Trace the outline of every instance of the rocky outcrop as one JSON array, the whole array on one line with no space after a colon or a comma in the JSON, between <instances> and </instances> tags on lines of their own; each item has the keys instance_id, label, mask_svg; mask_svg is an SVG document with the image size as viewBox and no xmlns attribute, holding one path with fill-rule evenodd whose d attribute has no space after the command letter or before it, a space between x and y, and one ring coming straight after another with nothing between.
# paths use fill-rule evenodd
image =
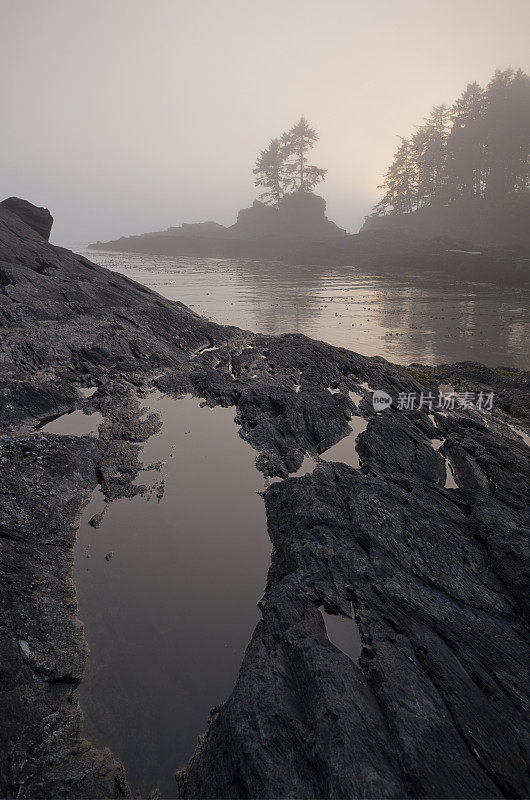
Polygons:
<instances>
[{"instance_id":1,"label":"rocky outcrop","mask_svg":"<svg viewBox=\"0 0 530 800\"><path fill-rule=\"evenodd\" d=\"M37 207L25 200L16 197L12 197L1 202L0 207L14 214L18 217L28 226L48 241L53 223L53 219L48 209Z\"/></svg>"},{"instance_id":2,"label":"rocky outcrop","mask_svg":"<svg viewBox=\"0 0 530 800\"><path fill-rule=\"evenodd\" d=\"M304 239L314 242L343 236L347 233L325 217L326 204L324 199L311 193L298 191L284 196L278 209L264 204L259 201L254 201L252 207L239 211L236 223L227 230L230 237L245 239L268 237L272 236L288 240Z\"/></svg>"},{"instance_id":3,"label":"rocky outcrop","mask_svg":"<svg viewBox=\"0 0 530 800\"><path fill-rule=\"evenodd\" d=\"M139 421L139 404L130 397L146 377L189 358L194 351L209 344L213 335L223 340L233 334L209 323L181 305L166 301L125 278L100 268L72 252L48 244L32 223L41 216L39 208L21 216L25 203L0 203L0 599L2 610L0 622L0 797L101 798L130 796L123 770L109 751L95 749L80 736L80 712L75 689L82 675L88 648L76 612L76 599L71 577L73 543L80 512L98 482L109 499L130 493L139 467L137 443L153 432L152 422ZM95 403L105 416L107 431L97 439L40 435L33 430L41 421L76 408L95 410ZM77 388L87 384L100 387L97 397L86 400Z\"/></svg>"},{"instance_id":4,"label":"rocky outcrop","mask_svg":"<svg viewBox=\"0 0 530 800\"><path fill-rule=\"evenodd\" d=\"M180 797L360 797L528 797L527 684L528 489L530 450L512 426L528 431L530 375L513 369L490 370L478 364L401 367L298 336L271 337L220 326L68 251L51 245L11 210L0 204L0 497L0 638L0 781L2 797L128 797L123 770L110 753L82 740L76 688L83 675L86 645L77 616L70 569L77 519L97 481L108 500L136 492L139 444L157 427L157 420L142 417L135 390L154 386L167 393L191 392L210 403L235 406L240 434L256 449L258 467L270 478L279 477L264 493L273 552L261 614L230 699L214 710L191 764L176 777ZM495 391L495 410L415 411L373 410L370 387L390 393L435 391L442 382L460 391ZM33 434L40 419L74 408L100 412L105 419L98 438ZM356 619L364 648L357 663L328 641L320 610ZM322 460L330 446L349 433L352 416L361 416L368 425L357 441L361 469ZM318 463L312 474L291 478L307 453ZM444 487L449 463L459 488ZM86 385L98 387L88 399L78 389Z\"/></svg>"},{"instance_id":5,"label":"rocky outcrop","mask_svg":"<svg viewBox=\"0 0 530 800\"><path fill-rule=\"evenodd\" d=\"M178 256L275 259L290 265L323 265L328 266L355 265L364 271L387 275L398 274L418 275L435 273L460 281L477 281L509 286L526 287L530 285L530 250L521 245L502 246L498 245L478 246L468 239L456 238L461 228L454 226L447 235L429 238L419 235L415 228L393 223L394 217L369 218L360 233L349 235L325 217L325 200L312 194L298 192L286 196L279 211L256 200L251 208L240 210L236 224L228 228L212 223L185 225L162 232L122 238L109 242L89 245L93 249Z\"/></svg>"},{"instance_id":6,"label":"rocky outcrop","mask_svg":"<svg viewBox=\"0 0 530 800\"><path fill-rule=\"evenodd\" d=\"M123 769L108 750L98 750L80 736L81 713L75 688L82 678L87 649L82 627L76 615L76 595L71 576L72 553L80 510L97 482L96 465L102 454L95 439L72 437L25 436L13 440L2 438L0 446L1 471L0 476L0 601L2 609L0 660L0 796L5 797L34 797L105 798L130 796Z\"/></svg>"},{"instance_id":7,"label":"rocky outcrop","mask_svg":"<svg viewBox=\"0 0 530 800\"><path fill-rule=\"evenodd\" d=\"M311 193L297 192L285 196L279 209L255 201L252 207L240 210L236 223L228 228L213 222L187 224L177 227L170 227L167 231L148 233L138 236L122 237L117 240L88 245L92 249L147 253L177 256L181 255L209 257L255 257L279 258L302 241L313 242L325 242L345 236L345 232L325 216L326 200Z\"/></svg>"},{"instance_id":8,"label":"rocky outcrop","mask_svg":"<svg viewBox=\"0 0 530 800\"><path fill-rule=\"evenodd\" d=\"M269 534L274 548L262 608L262 619L247 650L237 685L227 703L212 710L208 730L189 767L178 775L181 797L523 797L527 791L527 742L522 698L526 695L524 668L528 643L525 622L529 518L525 501L530 465L528 447L499 420L464 413L449 415L389 411L376 415L365 396L354 411L370 421L357 443L363 469L323 462L309 475L273 484L265 493ZM300 391L274 395L274 412L268 389L238 387L238 409L246 408L252 395L255 412L250 420L240 411L239 419L253 442L256 419L273 430L259 439L285 463L302 444L315 454L324 449L313 426L311 395L324 404L325 381L341 390L329 398L328 418L337 425L349 403L348 390L362 391L360 379L391 392L412 390L414 378L386 365L311 343L300 351L293 336L266 342L267 359L275 365L274 383L285 386L289 372L298 364ZM335 615L350 616L352 607L364 647L356 664L328 641L319 607ZM460 489L445 489L446 454L454 468ZM475 365L468 365L468 382L477 386ZM437 382L442 375L433 370L421 380ZM462 378L467 370L441 370ZM326 364L321 378L316 364ZM432 440L445 443L437 451Z\"/></svg>"},{"instance_id":9,"label":"rocky outcrop","mask_svg":"<svg viewBox=\"0 0 530 800\"><path fill-rule=\"evenodd\" d=\"M220 797L238 785L240 797L407 797L485 797L524 796L528 789L520 758L526 759L520 699L524 684L519 659L524 658L524 629L513 614L513 599L485 557L481 543L474 543L468 505L460 495L448 504L442 493L397 475L393 479L362 476L344 465L325 464L311 476L271 487L266 496L269 530L276 550L262 607L263 619L247 652L238 684L230 700L213 714L207 736L180 783L185 797ZM364 645L359 665L352 662L328 642L317 606L321 605L330 613L347 614L352 600ZM512 529L510 503L505 511L504 536ZM409 547L410 538L422 541L423 560L418 564L418 546ZM498 708L500 697L511 708L508 716ZM477 590L477 569L485 586ZM503 645L506 641L514 643L508 655Z\"/></svg>"}]
</instances>

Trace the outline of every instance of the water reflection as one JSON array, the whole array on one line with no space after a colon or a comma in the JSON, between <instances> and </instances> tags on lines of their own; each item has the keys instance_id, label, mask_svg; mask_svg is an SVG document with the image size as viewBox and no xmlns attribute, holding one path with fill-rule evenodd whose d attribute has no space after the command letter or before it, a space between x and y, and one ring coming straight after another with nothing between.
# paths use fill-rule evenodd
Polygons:
<instances>
[{"instance_id":1,"label":"water reflection","mask_svg":"<svg viewBox=\"0 0 530 800\"><path fill-rule=\"evenodd\" d=\"M359 416L353 416L349 422L350 431L347 435L323 453L320 458L332 462L341 462L350 466L356 469L360 469L360 463L356 445L357 437L367 429L368 421Z\"/></svg>"},{"instance_id":2,"label":"water reflection","mask_svg":"<svg viewBox=\"0 0 530 800\"><path fill-rule=\"evenodd\" d=\"M70 435L81 436L88 435L95 436L103 418L99 412L94 412L86 415L83 410L78 409L41 420L34 429L40 433L53 433L61 435Z\"/></svg>"},{"instance_id":3,"label":"water reflection","mask_svg":"<svg viewBox=\"0 0 530 800\"><path fill-rule=\"evenodd\" d=\"M463 360L476 360L492 366L511 365L528 368L530 363L527 345L530 307L528 291L481 284L460 284L443 277L395 277L390 279L364 274L354 267L286 266L277 262L262 262L250 260L174 258L139 254L101 253L90 251L85 255L106 267L119 271L173 300L180 300L214 321L272 334L288 332L301 333L368 355L379 355L398 363L444 363Z\"/></svg>"},{"instance_id":4,"label":"water reflection","mask_svg":"<svg viewBox=\"0 0 530 800\"><path fill-rule=\"evenodd\" d=\"M237 434L233 408L200 408L197 398L173 399L161 396L149 402L149 410L159 412L164 424L161 432L146 443L143 457L145 466L164 461L162 474L150 471L143 482L165 480L163 495L159 485L148 502L140 496L111 503L100 526L95 530L88 522L103 509L103 497L97 491L85 510L77 537L74 574L78 593L79 610L91 652L79 691L85 722L84 735L99 746L108 745L124 765L133 791L144 797L158 784L164 797L175 797L174 771L186 763L195 750L198 735L205 731L210 708L227 699L233 688L245 650L259 616L256 604L263 591L271 553L262 498L256 493L263 490L263 479L254 467L255 453Z\"/></svg>"}]
</instances>

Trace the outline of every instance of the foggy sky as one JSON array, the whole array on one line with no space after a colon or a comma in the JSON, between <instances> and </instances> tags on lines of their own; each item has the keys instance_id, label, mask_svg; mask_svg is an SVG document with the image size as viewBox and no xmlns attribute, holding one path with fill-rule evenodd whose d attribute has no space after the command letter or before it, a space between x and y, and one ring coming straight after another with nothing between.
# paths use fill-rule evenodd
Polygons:
<instances>
[{"instance_id":1,"label":"foggy sky","mask_svg":"<svg viewBox=\"0 0 530 800\"><path fill-rule=\"evenodd\" d=\"M378 197L377 187L395 149L398 134L408 135L436 103L451 103L470 80L486 83L496 67L529 67L530 0L237 0L0 0L1 199L15 194L50 208L55 218L53 241L72 246L209 218L231 225L239 208L250 205L260 190L254 187L252 171L258 150L304 114L322 137L314 151L314 163L329 169L326 181L316 190L327 199L329 216L341 226L355 232Z\"/></svg>"}]
</instances>

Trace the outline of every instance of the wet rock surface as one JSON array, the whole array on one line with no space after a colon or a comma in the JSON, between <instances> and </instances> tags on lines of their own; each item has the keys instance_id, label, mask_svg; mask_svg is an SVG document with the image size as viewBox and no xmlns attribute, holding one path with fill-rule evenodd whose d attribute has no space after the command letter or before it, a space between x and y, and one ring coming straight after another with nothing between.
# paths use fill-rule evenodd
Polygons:
<instances>
[{"instance_id":1,"label":"wet rock surface","mask_svg":"<svg viewBox=\"0 0 530 800\"><path fill-rule=\"evenodd\" d=\"M176 396L189 391L209 403L235 407L241 435L256 449L258 467L268 477L282 478L264 492L273 555L258 623L230 699L212 711L208 727L189 766L178 774L175 792L184 797L527 797L527 664L528 508L529 448L510 425L528 432L529 375L512 368L488 369L478 364L401 367L294 335L271 337L219 326L79 256L54 246L10 208L0 204L0 497L1 688L0 789L5 797L127 797L130 793L122 768L109 751L97 750L80 737L80 714L75 689L82 677L87 651L71 578L72 550L79 513L98 482L107 501L137 493L140 443L160 427L156 416L142 413L142 392L151 387ZM496 392L494 412L417 410L374 412L370 390L426 393L450 382L457 391ZM74 409L102 414L98 438L33 433L40 421ZM356 663L329 642L320 610L347 617L352 606L364 646ZM320 455L349 433L352 414L369 422L356 441L361 470L320 460ZM308 453L318 464L310 475L292 478ZM448 461L459 488L445 488ZM98 389L88 397L78 390L88 385Z\"/></svg>"},{"instance_id":2,"label":"wet rock surface","mask_svg":"<svg viewBox=\"0 0 530 800\"><path fill-rule=\"evenodd\" d=\"M260 622L245 656L239 680L228 703L213 712L208 731L188 769L178 775L180 790L185 797L402 797L520 797L527 792L524 704L527 637L525 622L529 519L526 501L530 464L528 447L507 430L504 416L455 411L444 414L390 410L377 415L364 397L356 411L370 420L357 441L362 470L322 462L311 475L276 483L265 492L269 532L274 548ZM298 465L302 449L319 456L323 436L311 413L326 427L328 447L354 408L347 389L367 394L360 382L391 392L420 390L450 377L461 386L498 387L501 404L511 396L503 376L473 364L412 371L423 383L399 368L295 337L257 340L265 347L274 390L258 402L259 378L236 390L242 433L259 449L270 472L281 476ZM352 602L364 647L358 666L328 643L318 609L346 616ZM445 489L445 454L449 457L460 489ZM290 378L301 386L299 392L279 393L296 362L300 372ZM522 405L528 402L526 379L519 382ZM323 386L336 386L342 390L332 396ZM430 442L443 437L443 445L436 451Z\"/></svg>"},{"instance_id":3,"label":"wet rock surface","mask_svg":"<svg viewBox=\"0 0 530 800\"><path fill-rule=\"evenodd\" d=\"M38 436L1 441L0 508L0 589L2 620L0 627L1 797L128 797L129 793L123 770L108 750L97 750L79 735L81 715L75 688L82 677L87 648L81 624L78 620L75 590L71 577L72 553L80 510L97 479L96 466L100 451L98 444L87 437L48 437Z\"/></svg>"}]
</instances>

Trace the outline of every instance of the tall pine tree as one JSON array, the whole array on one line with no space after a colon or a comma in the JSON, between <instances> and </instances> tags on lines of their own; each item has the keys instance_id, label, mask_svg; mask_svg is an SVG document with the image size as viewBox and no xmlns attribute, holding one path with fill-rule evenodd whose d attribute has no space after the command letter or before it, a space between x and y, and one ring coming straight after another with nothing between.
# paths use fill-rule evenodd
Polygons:
<instances>
[{"instance_id":1,"label":"tall pine tree","mask_svg":"<svg viewBox=\"0 0 530 800\"><path fill-rule=\"evenodd\" d=\"M381 188L386 189L386 193L376 208L376 212L390 209L394 213L409 213L413 210L414 202L414 173L411 155L411 145L407 139L400 137L400 144L397 150L392 164L386 174Z\"/></svg>"},{"instance_id":2,"label":"tall pine tree","mask_svg":"<svg viewBox=\"0 0 530 800\"><path fill-rule=\"evenodd\" d=\"M492 198L501 198L515 191L526 191L528 187L528 167L530 152L530 79L520 69L516 74L511 68L503 71L496 71L486 90L487 104L485 119L485 128L488 175L487 180L487 195Z\"/></svg>"},{"instance_id":3,"label":"tall pine tree","mask_svg":"<svg viewBox=\"0 0 530 800\"><path fill-rule=\"evenodd\" d=\"M486 105L485 91L475 82L468 85L466 89L450 110L452 125L447 144L447 163L451 200L460 197L467 197L478 198L482 196L486 165L485 160L485 147L484 124Z\"/></svg>"},{"instance_id":4,"label":"tall pine tree","mask_svg":"<svg viewBox=\"0 0 530 800\"><path fill-rule=\"evenodd\" d=\"M290 176L290 185L293 190L309 192L325 177L327 171L316 166L308 163L309 152L319 138L317 133L302 116L299 121L293 127L282 139L289 154L287 169Z\"/></svg>"},{"instance_id":5,"label":"tall pine tree","mask_svg":"<svg viewBox=\"0 0 530 800\"><path fill-rule=\"evenodd\" d=\"M425 155L429 142L429 137L428 132L425 126L419 126L411 138L411 167L413 175L413 206L414 210L421 208L430 202L431 196L431 172L427 165Z\"/></svg>"},{"instance_id":6,"label":"tall pine tree","mask_svg":"<svg viewBox=\"0 0 530 800\"><path fill-rule=\"evenodd\" d=\"M422 158L427 196L430 202L442 202L447 199L447 142L449 126L449 111L445 105L434 106L430 115L425 121L425 140Z\"/></svg>"},{"instance_id":7,"label":"tall pine tree","mask_svg":"<svg viewBox=\"0 0 530 800\"><path fill-rule=\"evenodd\" d=\"M286 187L287 181L286 166L288 154L288 149L277 137L270 141L269 146L260 152L253 172L256 176L255 185L264 187L265 191L260 196L260 200L279 207Z\"/></svg>"},{"instance_id":8,"label":"tall pine tree","mask_svg":"<svg viewBox=\"0 0 530 800\"><path fill-rule=\"evenodd\" d=\"M521 70L508 69L503 71L497 70L485 91L476 83L468 84L465 90L450 109L443 105L435 107L422 126L418 127L406 146L407 140L402 140L381 187L384 191L383 197L373 210L375 214L388 213L401 214L433 204L450 202L461 198L478 199L485 197L497 199L513 194L530 191L530 78Z\"/></svg>"},{"instance_id":9,"label":"tall pine tree","mask_svg":"<svg viewBox=\"0 0 530 800\"><path fill-rule=\"evenodd\" d=\"M283 197L289 191L310 192L315 185L324 179L327 170L308 163L309 152L319 138L315 130L310 127L305 118L301 117L299 121L289 131L282 134L280 138L275 138L271 140L267 148L260 152L253 172L256 177L254 185L264 187L265 191L260 195L260 199L279 208Z\"/></svg>"},{"instance_id":10,"label":"tall pine tree","mask_svg":"<svg viewBox=\"0 0 530 800\"><path fill-rule=\"evenodd\" d=\"M520 69L515 73L511 86L511 109L510 116L512 124L515 162L514 187L515 191L520 192L530 191L530 77Z\"/></svg>"}]
</instances>

